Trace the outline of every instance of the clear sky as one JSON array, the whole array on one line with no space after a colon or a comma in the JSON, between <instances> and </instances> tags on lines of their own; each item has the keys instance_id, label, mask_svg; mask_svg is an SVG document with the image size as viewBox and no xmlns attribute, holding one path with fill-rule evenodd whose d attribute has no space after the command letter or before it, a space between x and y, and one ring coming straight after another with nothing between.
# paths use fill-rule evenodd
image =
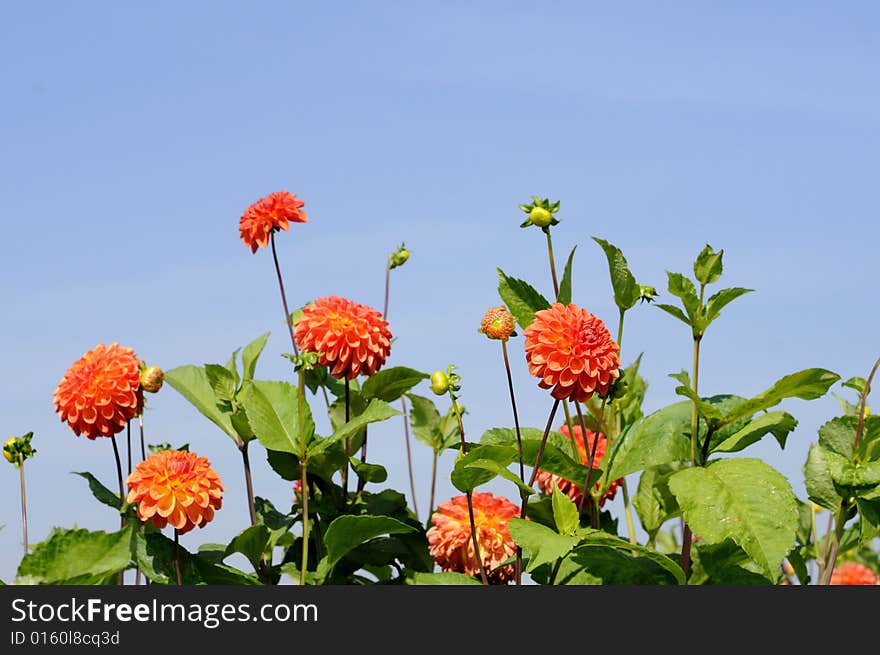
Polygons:
<instances>
[{"instance_id":1,"label":"clear sky","mask_svg":"<svg viewBox=\"0 0 880 655\"><path fill-rule=\"evenodd\" d=\"M512 423L499 346L476 333L483 311L498 303L496 266L551 293L543 234L520 228L519 204L535 194L562 201L554 241L560 260L575 244L574 300L617 327L605 259L590 236L604 237L622 249L639 281L665 291L666 269L687 273L704 243L726 250L723 284L756 289L726 310L704 340L701 392L755 394L794 370L821 365L845 377L866 375L878 353L876 287L880 161L879 10L875 3L598 3L454 2L310 3L154 2L148 3L4 3L0 11L0 210L2 226L0 353L0 435L34 432L38 457L27 464L30 542L41 541L52 526L115 530L117 519L71 471L90 470L112 488L116 484L111 444L77 437L53 412L52 391L70 364L101 341L132 346L141 358L164 367L225 361L234 349L271 330L257 378L292 379L283 316L269 251L252 254L238 238L238 217L251 202L272 191L289 190L304 200L311 221L279 236L278 247L292 306L332 293L381 308L386 255L404 240L413 254L404 268L393 271L389 317L396 340L388 363L430 371L454 362L462 375L468 437ZM227 541L248 523L240 459L231 441L168 386L148 401L147 442L184 443L211 460L228 488L214 523L182 537L184 546ZM622 350L625 363L644 351L648 412L678 400L668 374L689 367L691 342L686 326L645 304L630 314ZM801 422L784 451L771 439L748 451L780 469L803 498L802 466L818 426L839 411L833 396L784 404ZM21 556L18 475L7 466L0 477L0 579L12 579ZM388 487L408 491L401 421L371 429L369 456L389 468ZM511 343L522 424L542 428L551 402L527 374L520 340ZM257 443L253 449L255 492L287 510L292 497L291 484L276 478ZM426 512L431 452L415 445L421 518ZM442 459L437 501L451 497L451 453ZM516 495L508 483L490 489Z\"/></svg>"}]
</instances>

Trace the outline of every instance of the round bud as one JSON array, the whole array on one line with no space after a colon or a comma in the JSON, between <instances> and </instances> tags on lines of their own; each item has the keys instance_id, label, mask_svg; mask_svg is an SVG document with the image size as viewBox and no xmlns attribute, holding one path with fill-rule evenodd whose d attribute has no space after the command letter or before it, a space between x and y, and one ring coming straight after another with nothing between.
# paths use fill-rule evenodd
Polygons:
<instances>
[{"instance_id":1,"label":"round bud","mask_svg":"<svg viewBox=\"0 0 880 655\"><path fill-rule=\"evenodd\" d=\"M165 375L162 369L157 366L147 366L141 372L141 385L144 390L151 393L157 393L163 385Z\"/></svg>"},{"instance_id":2,"label":"round bud","mask_svg":"<svg viewBox=\"0 0 880 655\"><path fill-rule=\"evenodd\" d=\"M529 216L531 223L542 228L550 225L552 221L553 217L550 211L540 206L536 206L530 211Z\"/></svg>"},{"instance_id":3,"label":"round bud","mask_svg":"<svg viewBox=\"0 0 880 655\"><path fill-rule=\"evenodd\" d=\"M515 328L514 319L510 312L503 306L491 307L484 316L481 322L481 332L491 339L507 340L514 332Z\"/></svg>"},{"instance_id":4,"label":"round bud","mask_svg":"<svg viewBox=\"0 0 880 655\"><path fill-rule=\"evenodd\" d=\"M11 437L5 441L3 445L3 455L6 460L11 463L15 463L15 457L12 450L14 445L16 441L16 437Z\"/></svg>"},{"instance_id":5,"label":"round bud","mask_svg":"<svg viewBox=\"0 0 880 655\"><path fill-rule=\"evenodd\" d=\"M436 371L430 376L431 388L434 393L439 396L444 394L447 392L449 385L449 380L447 374L442 371Z\"/></svg>"}]
</instances>

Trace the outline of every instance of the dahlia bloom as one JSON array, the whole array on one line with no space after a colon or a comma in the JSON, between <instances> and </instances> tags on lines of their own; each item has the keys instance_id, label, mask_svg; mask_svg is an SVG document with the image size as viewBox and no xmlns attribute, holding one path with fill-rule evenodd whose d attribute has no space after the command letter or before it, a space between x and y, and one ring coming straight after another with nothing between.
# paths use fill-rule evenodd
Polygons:
<instances>
[{"instance_id":1,"label":"dahlia bloom","mask_svg":"<svg viewBox=\"0 0 880 655\"><path fill-rule=\"evenodd\" d=\"M392 336L387 323L379 312L367 306L336 296L317 298L314 303L306 306L294 326L295 341L302 351L319 353L318 363L329 368L330 374L336 378L354 379L360 374L370 376L383 365L390 352Z\"/></svg>"},{"instance_id":2,"label":"dahlia bloom","mask_svg":"<svg viewBox=\"0 0 880 655\"><path fill-rule=\"evenodd\" d=\"M481 322L480 332L481 332L491 339L506 340L514 333L515 329L514 319L511 313L503 306L489 308L485 314Z\"/></svg>"},{"instance_id":3,"label":"dahlia bloom","mask_svg":"<svg viewBox=\"0 0 880 655\"><path fill-rule=\"evenodd\" d=\"M832 573L830 581L830 585L876 585L880 584L880 577L869 568L857 562L845 562L836 566Z\"/></svg>"},{"instance_id":4,"label":"dahlia bloom","mask_svg":"<svg viewBox=\"0 0 880 655\"><path fill-rule=\"evenodd\" d=\"M102 343L86 353L70 367L56 388L53 395L55 410L77 435L84 435L90 439L113 436L124 428L129 420L137 416L143 408L143 394L140 384L140 361L131 348L122 347L116 342L107 347Z\"/></svg>"},{"instance_id":5,"label":"dahlia bloom","mask_svg":"<svg viewBox=\"0 0 880 655\"><path fill-rule=\"evenodd\" d=\"M565 305L554 303L550 308L536 312L533 322L524 330L526 358L530 374L540 379L539 387L552 390L551 395L557 399L571 399L585 403L595 392L603 397L607 395L614 380L619 377L620 358L618 344L612 340L610 333L602 321L587 311L573 304Z\"/></svg>"},{"instance_id":6,"label":"dahlia bloom","mask_svg":"<svg viewBox=\"0 0 880 655\"><path fill-rule=\"evenodd\" d=\"M504 584L515 576L513 565L499 566L516 553L516 546L508 530L508 523L511 518L519 516L520 509L507 499L488 492L474 492L472 496L475 523L481 556L489 579L494 584ZM466 495L461 495L439 505L431 519L433 526L427 532L430 553L443 571L458 572L473 576L479 574L479 565L475 556Z\"/></svg>"},{"instance_id":7,"label":"dahlia bloom","mask_svg":"<svg viewBox=\"0 0 880 655\"><path fill-rule=\"evenodd\" d=\"M594 443L598 437L593 463L593 469L599 468L606 451L607 439L602 433L597 434L587 430L587 436L585 440L580 426L574 426L575 437L574 441L581 458L581 462L586 466ZM559 476L540 469L535 477L535 481L541 491L546 494L552 494L554 485L558 486L561 492L568 496L576 505L580 504L582 496L582 487L575 483ZM616 480L611 483L607 492L599 501L600 508L608 500L613 500L622 480ZM562 425L559 431L571 441L571 437L567 425ZM599 488L599 480L595 486Z\"/></svg>"},{"instance_id":8,"label":"dahlia bloom","mask_svg":"<svg viewBox=\"0 0 880 655\"><path fill-rule=\"evenodd\" d=\"M129 504L137 504L137 513L142 522L151 521L159 530L170 524L181 535L196 527L203 527L213 519L215 510L221 507L224 488L217 472L212 469L208 460L191 452L174 450L164 450L153 454L139 464L127 479L129 491L127 498Z\"/></svg>"},{"instance_id":9,"label":"dahlia bloom","mask_svg":"<svg viewBox=\"0 0 880 655\"><path fill-rule=\"evenodd\" d=\"M305 203L289 192L282 191L269 194L248 207L240 219L239 229L240 235L245 245L251 248L254 254L259 248L268 246L270 234L274 231L281 230L289 230L289 222L304 223L308 220L307 214L301 210Z\"/></svg>"}]
</instances>

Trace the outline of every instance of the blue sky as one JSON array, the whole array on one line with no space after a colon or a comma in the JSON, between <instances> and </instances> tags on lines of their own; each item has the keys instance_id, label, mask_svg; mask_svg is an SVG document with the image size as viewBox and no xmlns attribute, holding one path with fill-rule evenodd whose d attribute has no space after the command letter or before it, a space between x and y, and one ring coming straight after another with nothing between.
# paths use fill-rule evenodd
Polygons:
<instances>
[{"instance_id":1,"label":"blue sky","mask_svg":"<svg viewBox=\"0 0 880 655\"><path fill-rule=\"evenodd\" d=\"M543 234L521 229L518 205L534 193L562 201L554 240L560 260L575 244L574 300L617 327L605 260L592 235L620 246L639 281L665 290L665 270L687 272L703 244L725 249L724 284L757 290L728 308L704 340L701 392L754 394L789 372L813 366L865 377L877 355L874 250L878 241L880 109L876 4L740 3L724 7L702 3L337 3L319 6L303 3L156 2L138 7L98 3L8 3L0 11L0 130L0 213L3 222L0 429L4 437L34 430L38 457L27 465L30 540L37 543L55 526L113 530L117 520L70 471L89 470L113 487L115 476L110 443L77 438L53 413L52 392L69 365L98 342L121 342L160 367L219 362L266 330L272 333L257 372L262 379L291 379L281 307L269 252L252 253L238 240L237 220L247 205L273 190L289 190L305 200L310 222L278 237L279 254L292 306L331 293L381 308L386 255L403 240L413 253L407 266L392 273L390 320L396 339L388 364L430 370L458 365L469 437L511 422L499 348L475 332L485 308L497 304L497 266L551 294ZM210 459L228 487L223 508L210 526L184 536L184 546L226 541L247 523L240 459L230 440L166 386L146 413L148 442L185 443ZM648 412L677 400L668 374L690 366L688 329L652 306L639 306L628 318L622 358L644 353ZM801 422L784 451L770 441L748 451L780 469L803 498L802 466L817 427L839 411L831 395L817 401L785 403ZM0 579L13 578L21 554L17 476L10 466L0 477ZM389 469L389 487L408 490L401 424L392 422L371 432L370 455ZM519 343L511 344L522 424L542 427L551 402L528 375ZM252 455L256 493L287 508L291 485L275 477L256 446ZM416 445L419 509L426 512L431 453ZM438 502L455 493L447 479L452 455L442 460Z\"/></svg>"}]
</instances>

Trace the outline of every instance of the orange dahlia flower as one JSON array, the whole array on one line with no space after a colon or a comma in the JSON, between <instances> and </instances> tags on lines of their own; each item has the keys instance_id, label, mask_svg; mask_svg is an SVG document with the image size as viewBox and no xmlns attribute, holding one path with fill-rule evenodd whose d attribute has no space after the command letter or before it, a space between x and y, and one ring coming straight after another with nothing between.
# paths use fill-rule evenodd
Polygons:
<instances>
[{"instance_id":1,"label":"orange dahlia flower","mask_svg":"<svg viewBox=\"0 0 880 655\"><path fill-rule=\"evenodd\" d=\"M533 322L524 331L526 357L530 374L540 379L539 387L552 390L551 395L558 399L573 399L584 403L595 393L606 397L614 380L619 377L620 358L618 344L612 340L610 333L602 321L587 311L573 304L565 305L554 303L550 308L536 312Z\"/></svg>"},{"instance_id":2,"label":"orange dahlia flower","mask_svg":"<svg viewBox=\"0 0 880 655\"><path fill-rule=\"evenodd\" d=\"M140 361L131 348L122 347L116 342L107 347L102 343L86 353L69 368L55 390L53 397L56 411L75 433L93 439L100 436L109 437L121 431L129 421L141 412L143 405L143 394L140 384Z\"/></svg>"},{"instance_id":3,"label":"orange dahlia flower","mask_svg":"<svg viewBox=\"0 0 880 655\"><path fill-rule=\"evenodd\" d=\"M474 492L472 497L477 538L483 563L490 581L494 584L504 584L515 576L513 565L499 566L516 553L516 546L508 530L508 523L511 518L519 516L520 509L507 499L488 492ZM466 495L461 495L439 505L431 520L433 525L427 532L430 553L443 571L458 572L473 576L479 574L479 565L475 556Z\"/></svg>"},{"instance_id":4,"label":"orange dahlia flower","mask_svg":"<svg viewBox=\"0 0 880 655\"><path fill-rule=\"evenodd\" d=\"M574 441L584 466L588 464L590 453L597 438L593 463L593 469L599 468L606 451L607 440L605 435L587 430L587 436L585 440L580 426L574 426L575 436ZM554 485L558 486L561 492L567 495L576 505L580 504L582 496L582 487L575 483L559 476L539 469L535 477L535 481L542 492L546 494L552 494ZM607 499L612 501L622 480L616 480L611 483L607 492L600 500L599 505L603 506ZM571 437L567 425L564 425L558 430L571 441ZM598 480L595 488L599 487Z\"/></svg>"},{"instance_id":5,"label":"orange dahlia flower","mask_svg":"<svg viewBox=\"0 0 880 655\"><path fill-rule=\"evenodd\" d=\"M289 230L289 222L304 223L308 220L307 214L301 209L304 205L304 201L297 199L295 195L285 191L270 193L248 207L240 219L239 232L244 244L251 248L254 254L259 248L268 246L270 233L277 230Z\"/></svg>"},{"instance_id":6,"label":"orange dahlia flower","mask_svg":"<svg viewBox=\"0 0 880 655\"><path fill-rule=\"evenodd\" d=\"M830 581L830 585L876 585L880 584L880 577L873 571L869 568L857 562L845 562L835 567L832 573Z\"/></svg>"},{"instance_id":7,"label":"orange dahlia flower","mask_svg":"<svg viewBox=\"0 0 880 655\"><path fill-rule=\"evenodd\" d=\"M383 365L390 352L392 336L387 323L379 312L367 306L336 296L315 299L314 303L306 306L294 327L295 341L301 350L319 354L318 364L329 367L332 377L354 379L360 374L370 376Z\"/></svg>"},{"instance_id":8,"label":"orange dahlia flower","mask_svg":"<svg viewBox=\"0 0 880 655\"><path fill-rule=\"evenodd\" d=\"M129 504L137 504L137 513L142 522L151 521L159 530L170 524L182 535L197 526L202 528L213 519L215 510L221 507L224 487L216 471L211 468L208 460L191 452L175 450L163 450L150 456L139 464L127 479L129 491L127 498Z\"/></svg>"}]
</instances>

